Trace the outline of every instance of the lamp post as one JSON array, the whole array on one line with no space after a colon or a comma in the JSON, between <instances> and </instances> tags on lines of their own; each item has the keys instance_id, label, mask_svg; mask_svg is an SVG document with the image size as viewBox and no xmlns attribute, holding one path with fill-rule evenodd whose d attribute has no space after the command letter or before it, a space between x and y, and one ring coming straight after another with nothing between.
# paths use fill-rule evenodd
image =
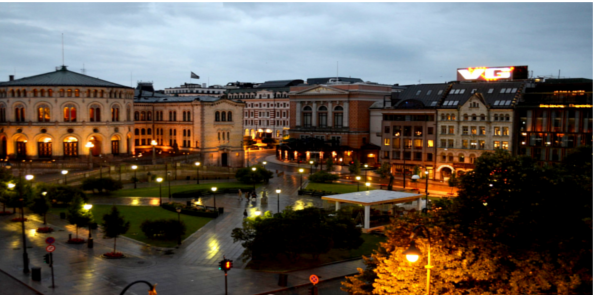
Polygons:
<instances>
[{"instance_id":1,"label":"lamp post","mask_svg":"<svg viewBox=\"0 0 595 295\"><path fill-rule=\"evenodd\" d=\"M255 191L255 186L256 178L255 180L256 176L255 175L256 171L256 167L252 167L252 175L251 179L252 177L253 187L253 191Z\"/></svg>"},{"instance_id":2,"label":"lamp post","mask_svg":"<svg viewBox=\"0 0 595 295\"><path fill-rule=\"evenodd\" d=\"M139 166L133 165L131 167L133 171L134 169L134 189L138 188L137 187L137 173L136 171L138 167Z\"/></svg>"},{"instance_id":3,"label":"lamp post","mask_svg":"<svg viewBox=\"0 0 595 295\"><path fill-rule=\"evenodd\" d=\"M367 176L367 168L369 167L368 164L364 164L365 172L365 180L368 181Z\"/></svg>"},{"instance_id":4,"label":"lamp post","mask_svg":"<svg viewBox=\"0 0 595 295\"><path fill-rule=\"evenodd\" d=\"M215 210L218 216L218 212L219 212L216 206L216 195L217 187L212 187L211 189L213 192L213 199Z\"/></svg>"},{"instance_id":5,"label":"lamp post","mask_svg":"<svg viewBox=\"0 0 595 295\"><path fill-rule=\"evenodd\" d=\"M357 183L357 190L359 193L359 185L361 178L360 176L356 176L355 178Z\"/></svg>"},{"instance_id":6,"label":"lamp post","mask_svg":"<svg viewBox=\"0 0 595 295\"><path fill-rule=\"evenodd\" d=\"M280 200L279 195L281 192L281 190L280 189L276 189L276 191L278 198L278 205L277 203L278 207L277 205L278 209L278 213L280 213Z\"/></svg>"},{"instance_id":7,"label":"lamp post","mask_svg":"<svg viewBox=\"0 0 595 295\"><path fill-rule=\"evenodd\" d=\"M428 209L428 185L429 173L427 170L423 173L425 173L426 179L426 186L425 190L426 198L426 212Z\"/></svg>"},{"instance_id":8,"label":"lamp post","mask_svg":"<svg viewBox=\"0 0 595 295\"><path fill-rule=\"evenodd\" d=\"M310 175L312 175L313 169L313 167L314 161L310 160L309 162L310 166Z\"/></svg>"},{"instance_id":9,"label":"lamp post","mask_svg":"<svg viewBox=\"0 0 595 295\"><path fill-rule=\"evenodd\" d=\"M432 267L431 264L431 256L430 252L431 244L431 238L430 234L428 230L425 226L421 225L417 225L413 230L411 235L411 239L409 248L402 253L407 256L406 257L408 261L412 262L416 262L422 254L420 250L416 247L414 239L417 235L417 233L423 229L423 232L428 240L428 263L425 267L427 270L427 277L426 294L430 295L430 272Z\"/></svg>"},{"instance_id":10,"label":"lamp post","mask_svg":"<svg viewBox=\"0 0 595 295\"><path fill-rule=\"evenodd\" d=\"M23 189L24 183L23 183L21 178L19 176L19 182L20 180L21 184L19 187L19 196L21 203L21 220L22 230L23 248L24 252L23 253L23 262L24 266L23 269L23 273L28 274L29 272L29 260L27 251L25 231L24 218L24 202ZM32 175L26 175L25 178L27 180L31 180L35 177Z\"/></svg>"},{"instance_id":11,"label":"lamp post","mask_svg":"<svg viewBox=\"0 0 595 295\"><path fill-rule=\"evenodd\" d=\"M152 150L152 164L155 165L156 165L156 150L157 142L156 140L152 140L151 142Z\"/></svg>"},{"instance_id":12,"label":"lamp post","mask_svg":"<svg viewBox=\"0 0 595 295\"><path fill-rule=\"evenodd\" d=\"M168 196L170 203L171 201L171 176L170 178L171 171L167 171L168 187Z\"/></svg>"},{"instance_id":13,"label":"lamp post","mask_svg":"<svg viewBox=\"0 0 595 295\"><path fill-rule=\"evenodd\" d=\"M162 193L161 185L163 180L164 179L160 177L155 180L159 183L159 204L161 207L162 203L162 195L161 191Z\"/></svg>"},{"instance_id":14,"label":"lamp post","mask_svg":"<svg viewBox=\"0 0 595 295\"><path fill-rule=\"evenodd\" d=\"M92 169L92 149L94 146L94 144L93 143L89 141L85 146L86 147L89 149L89 158L88 160L89 164L89 168Z\"/></svg>"},{"instance_id":15,"label":"lamp post","mask_svg":"<svg viewBox=\"0 0 595 295\"><path fill-rule=\"evenodd\" d=\"M197 161L196 163L195 161L195 165L197 169L196 171L197 173L197 184L199 184L199 168L201 163Z\"/></svg>"},{"instance_id":16,"label":"lamp post","mask_svg":"<svg viewBox=\"0 0 595 295\"><path fill-rule=\"evenodd\" d=\"M63 170L62 169L61 174L64 175L64 184L67 185L67 178L68 170Z\"/></svg>"},{"instance_id":17,"label":"lamp post","mask_svg":"<svg viewBox=\"0 0 595 295\"><path fill-rule=\"evenodd\" d=\"M300 168L301 169L298 169L299 174L300 172L300 191L302 188L302 182L303 180L302 173L304 173L304 168Z\"/></svg>"},{"instance_id":18,"label":"lamp post","mask_svg":"<svg viewBox=\"0 0 595 295\"><path fill-rule=\"evenodd\" d=\"M365 184L366 188L366 190L369 190L371 183L370 182L366 182Z\"/></svg>"},{"instance_id":19,"label":"lamp post","mask_svg":"<svg viewBox=\"0 0 595 295\"><path fill-rule=\"evenodd\" d=\"M99 155L100 161L99 159L100 174L100 179L104 178L102 176L102 165L103 167L102 160L102 156L101 154Z\"/></svg>"},{"instance_id":20,"label":"lamp post","mask_svg":"<svg viewBox=\"0 0 595 295\"><path fill-rule=\"evenodd\" d=\"M178 229L178 245L181 245L182 241L181 236L181 221L180 219L181 207L176 207L176 211L178 214L178 224L179 222Z\"/></svg>"},{"instance_id":21,"label":"lamp post","mask_svg":"<svg viewBox=\"0 0 595 295\"><path fill-rule=\"evenodd\" d=\"M93 240L91 230L91 224L90 221L88 225L89 229L87 244L88 248L93 248ZM84 203L83 208L87 213L91 208L92 210L93 205L91 204L85 204Z\"/></svg>"}]
</instances>

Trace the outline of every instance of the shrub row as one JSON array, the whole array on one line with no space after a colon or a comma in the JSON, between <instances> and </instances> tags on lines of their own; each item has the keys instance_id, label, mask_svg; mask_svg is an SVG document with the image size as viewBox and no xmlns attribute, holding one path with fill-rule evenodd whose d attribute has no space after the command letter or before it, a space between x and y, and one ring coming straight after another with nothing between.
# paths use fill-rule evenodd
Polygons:
<instances>
[{"instance_id":1,"label":"shrub row","mask_svg":"<svg viewBox=\"0 0 595 295\"><path fill-rule=\"evenodd\" d=\"M218 217L218 215L215 211L207 209L199 208L191 206L184 206L178 203L164 203L160 206L167 210L177 213L176 209L177 207L181 207L182 209L180 213L183 214L194 216L214 218ZM221 206L220 208L222 213L223 208Z\"/></svg>"}]
</instances>

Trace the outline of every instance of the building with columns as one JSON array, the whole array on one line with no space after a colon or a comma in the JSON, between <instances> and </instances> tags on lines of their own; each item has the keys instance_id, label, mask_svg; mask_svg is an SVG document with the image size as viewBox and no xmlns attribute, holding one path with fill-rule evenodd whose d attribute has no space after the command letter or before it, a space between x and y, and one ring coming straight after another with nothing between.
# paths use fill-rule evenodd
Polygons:
<instances>
[{"instance_id":1,"label":"building with columns","mask_svg":"<svg viewBox=\"0 0 595 295\"><path fill-rule=\"evenodd\" d=\"M342 81L332 81L333 79L322 78L320 79L308 79L308 84L291 87L289 98L290 104L290 137L300 139L313 138L325 143L325 147L321 149L302 151L293 150L282 147L277 151L277 157L282 159L307 161L311 159L324 160L330 157L338 164L348 163L357 158L363 163L376 164L378 160L379 147L369 143L369 107L376 102L391 94L391 86L360 82L343 81L351 78L337 78ZM318 80L329 81L324 84L315 84Z\"/></svg>"},{"instance_id":2,"label":"building with columns","mask_svg":"<svg viewBox=\"0 0 595 295\"><path fill-rule=\"evenodd\" d=\"M19 79L10 76L9 81L0 83L0 155L4 158L33 159L75 159L87 156L91 153L95 156L102 154L109 158L128 154L134 151L133 132L134 124L132 117L134 89L121 85L70 71L64 65L51 72ZM85 147L92 142L93 148Z\"/></svg>"}]
</instances>

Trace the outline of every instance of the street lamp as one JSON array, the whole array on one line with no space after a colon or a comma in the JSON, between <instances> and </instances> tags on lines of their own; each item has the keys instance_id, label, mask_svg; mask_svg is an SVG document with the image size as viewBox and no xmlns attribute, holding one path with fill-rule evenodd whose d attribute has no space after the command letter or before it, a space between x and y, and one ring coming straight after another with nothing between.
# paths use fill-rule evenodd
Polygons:
<instances>
[{"instance_id":1,"label":"street lamp","mask_svg":"<svg viewBox=\"0 0 595 295\"><path fill-rule=\"evenodd\" d=\"M155 180L159 183L159 204L161 207L162 203L161 184L163 180L164 179L160 177Z\"/></svg>"},{"instance_id":2,"label":"street lamp","mask_svg":"<svg viewBox=\"0 0 595 295\"><path fill-rule=\"evenodd\" d=\"M90 168L93 168L91 167L92 163L92 149L94 146L94 144L93 143L89 141L85 146L86 147L89 149L89 160L88 158Z\"/></svg>"},{"instance_id":3,"label":"street lamp","mask_svg":"<svg viewBox=\"0 0 595 295\"><path fill-rule=\"evenodd\" d=\"M61 174L64 175L64 184L67 185L67 178L68 170L63 170L62 169Z\"/></svg>"},{"instance_id":4,"label":"street lamp","mask_svg":"<svg viewBox=\"0 0 595 295\"><path fill-rule=\"evenodd\" d=\"M256 167L252 167L252 177L253 187L253 191L255 191L255 186L256 178L255 180L256 176L255 175L256 171Z\"/></svg>"},{"instance_id":5,"label":"street lamp","mask_svg":"<svg viewBox=\"0 0 595 295\"><path fill-rule=\"evenodd\" d=\"M215 211L217 214L218 217L218 210L216 206L216 195L217 187L212 187L211 189L213 192L213 199L214 203Z\"/></svg>"},{"instance_id":6,"label":"street lamp","mask_svg":"<svg viewBox=\"0 0 595 295\"><path fill-rule=\"evenodd\" d=\"M303 179L302 174L304 171L304 170L305 169L301 168L298 170L300 174L300 190L302 190L302 183Z\"/></svg>"},{"instance_id":7,"label":"street lamp","mask_svg":"<svg viewBox=\"0 0 595 295\"><path fill-rule=\"evenodd\" d=\"M277 203L278 207L277 205L278 209L278 213L280 213L280 204L279 206L280 202L279 195L281 192L281 190L280 189L276 189L276 192L278 196L278 205Z\"/></svg>"},{"instance_id":8,"label":"street lamp","mask_svg":"<svg viewBox=\"0 0 595 295\"><path fill-rule=\"evenodd\" d=\"M412 181L412 182L416 182L416 190L417 188L417 180L420 178L419 175L415 174L411 177Z\"/></svg>"},{"instance_id":9,"label":"street lamp","mask_svg":"<svg viewBox=\"0 0 595 295\"><path fill-rule=\"evenodd\" d=\"M21 181L21 185L19 187L19 196L21 203L21 220L22 230L23 248L24 252L23 253L23 262L24 266L23 269L23 273L28 274L29 272L29 260L27 251L25 231L24 218L24 207L23 184L21 179L19 177L19 181ZM35 177L32 175L26 175L25 178L27 180L31 180Z\"/></svg>"},{"instance_id":10,"label":"street lamp","mask_svg":"<svg viewBox=\"0 0 595 295\"><path fill-rule=\"evenodd\" d=\"M171 171L167 171L168 188L168 196L170 203L171 201L171 176L170 178Z\"/></svg>"},{"instance_id":11,"label":"street lamp","mask_svg":"<svg viewBox=\"0 0 595 295\"><path fill-rule=\"evenodd\" d=\"M137 173L136 171L138 167L139 166L133 165L131 167L133 171L134 169L134 189L138 188L137 187Z\"/></svg>"},{"instance_id":12,"label":"street lamp","mask_svg":"<svg viewBox=\"0 0 595 295\"><path fill-rule=\"evenodd\" d=\"M431 254L430 256L431 238L430 233L426 227L422 225L417 225L413 230L410 239L411 239L409 248L402 253L407 256L406 257L408 261L412 262L416 262L422 254L420 250L416 247L414 239L419 231L423 229L423 232L428 240L428 263L425 267L427 270L427 281L426 294L430 295L430 272L432 267L431 264Z\"/></svg>"},{"instance_id":13,"label":"street lamp","mask_svg":"<svg viewBox=\"0 0 595 295\"><path fill-rule=\"evenodd\" d=\"M371 184L370 182L366 182L365 184L366 188L366 190L369 190L369 188Z\"/></svg>"},{"instance_id":14,"label":"street lamp","mask_svg":"<svg viewBox=\"0 0 595 295\"><path fill-rule=\"evenodd\" d=\"M310 160L309 162L310 166L310 175L312 175L314 161Z\"/></svg>"},{"instance_id":15,"label":"street lamp","mask_svg":"<svg viewBox=\"0 0 595 295\"><path fill-rule=\"evenodd\" d=\"M196 163L195 161L195 164L197 168L197 184L199 184L199 167L201 163L197 161Z\"/></svg>"},{"instance_id":16,"label":"street lamp","mask_svg":"<svg viewBox=\"0 0 595 295\"><path fill-rule=\"evenodd\" d=\"M367 177L367 168L369 167L368 164L364 164L365 172L365 180L367 181L368 180Z\"/></svg>"},{"instance_id":17,"label":"street lamp","mask_svg":"<svg viewBox=\"0 0 595 295\"><path fill-rule=\"evenodd\" d=\"M156 165L156 150L157 142L156 140L152 140L151 142L152 150L152 164L155 165Z\"/></svg>"},{"instance_id":18,"label":"street lamp","mask_svg":"<svg viewBox=\"0 0 595 295\"><path fill-rule=\"evenodd\" d=\"M356 176L355 178L357 183L357 190L359 193L359 185L361 178L360 176Z\"/></svg>"},{"instance_id":19,"label":"street lamp","mask_svg":"<svg viewBox=\"0 0 595 295\"><path fill-rule=\"evenodd\" d=\"M425 173L426 179L426 186L425 190L426 198L426 212L428 208L428 186L429 172L427 170L423 173Z\"/></svg>"},{"instance_id":20,"label":"street lamp","mask_svg":"<svg viewBox=\"0 0 595 295\"><path fill-rule=\"evenodd\" d=\"M89 229L87 244L88 248L93 248L93 240L91 230L91 224L90 221L88 225ZM93 205L91 204L84 204L82 208L88 212L91 208L92 210Z\"/></svg>"},{"instance_id":21,"label":"street lamp","mask_svg":"<svg viewBox=\"0 0 595 295\"><path fill-rule=\"evenodd\" d=\"M181 245L182 241L181 236L181 223L180 219L181 207L176 207L176 211L178 214L178 234L178 245Z\"/></svg>"}]
</instances>

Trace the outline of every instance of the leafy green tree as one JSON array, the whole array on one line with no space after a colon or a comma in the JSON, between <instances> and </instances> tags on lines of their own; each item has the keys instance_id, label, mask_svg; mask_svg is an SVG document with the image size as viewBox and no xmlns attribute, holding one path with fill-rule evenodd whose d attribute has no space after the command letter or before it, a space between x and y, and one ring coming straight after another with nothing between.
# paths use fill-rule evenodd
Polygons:
<instances>
[{"instance_id":1,"label":"leafy green tree","mask_svg":"<svg viewBox=\"0 0 595 295\"><path fill-rule=\"evenodd\" d=\"M84 204L83 199L78 196L73 199L67 211L67 219L69 223L75 225L76 229L76 237L78 240L78 231L79 227L85 227L89 225L89 223L93 222L93 216L91 210L84 210Z\"/></svg>"},{"instance_id":2,"label":"leafy green tree","mask_svg":"<svg viewBox=\"0 0 595 295\"><path fill-rule=\"evenodd\" d=\"M348 167L349 170L351 174L356 175L360 175L361 173L361 167L360 163L358 159L354 159L353 164Z\"/></svg>"},{"instance_id":3,"label":"leafy green tree","mask_svg":"<svg viewBox=\"0 0 595 295\"><path fill-rule=\"evenodd\" d=\"M125 221L123 217L120 213L116 206L112 206L111 210L109 214L103 214L103 230L105 237L114 239L114 248L113 253L116 253L116 240L118 236L126 233L129 229L130 225L130 221Z\"/></svg>"},{"instance_id":4,"label":"leafy green tree","mask_svg":"<svg viewBox=\"0 0 595 295\"><path fill-rule=\"evenodd\" d=\"M330 156L328 159L327 157L326 164L326 170L327 172L331 172L333 170L334 162L333 164L333 160Z\"/></svg>"},{"instance_id":5,"label":"leafy green tree","mask_svg":"<svg viewBox=\"0 0 595 295\"><path fill-rule=\"evenodd\" d=\"M251 167L243 168L238 169L235 176L237 180L243 183L250 184L257 183L268 182L269 179L273 177L273 172L267 170L261 165L256 165ZM256 171L252 171L252 167L256 167Z\"/></svg>"},{"instance_id":6,"label":"leafy green tree","mask_svg":"<svg viewBox=\"0 0 595 295\"><path fill-rule=\"evenodd\" d=\"M83 202L87 202L88 198L86 194L79 188L77 187L59 184L43 183L38 183L36 187L39 191L47 191L47 197L50 201L52 205L57 207L66 206L76 197L82 198Z\"/></svg>"},{"instance_id":7,"label":"leafy green tree","mask_svg":"<svg viewBox=\"0 0 595 295\"><path fill-rule=\"evenodd\" d=\"M34 213L39 215L43 217L43 224L45 225L47 224L46 219L46 215L50 208L50 203L46 196L45 196L40 193L37 197L35 197L29 207Z\"/></svg>"},{"instance_id":8,"label":"leafy green tree","mask_svg":"<svg viewBox=\"0 0 595 295\"><path fill-rule=\"evenodd\" d=\"M8 186L9 183L14 183L14 178L10 172L6 169L0 169L0 203L2 203L3 207L3 208L2 212L6 212L6 206L10 203L10 199L12 198L14 194L14 190L9 189Z\"/></svg>"}]
</instances>

